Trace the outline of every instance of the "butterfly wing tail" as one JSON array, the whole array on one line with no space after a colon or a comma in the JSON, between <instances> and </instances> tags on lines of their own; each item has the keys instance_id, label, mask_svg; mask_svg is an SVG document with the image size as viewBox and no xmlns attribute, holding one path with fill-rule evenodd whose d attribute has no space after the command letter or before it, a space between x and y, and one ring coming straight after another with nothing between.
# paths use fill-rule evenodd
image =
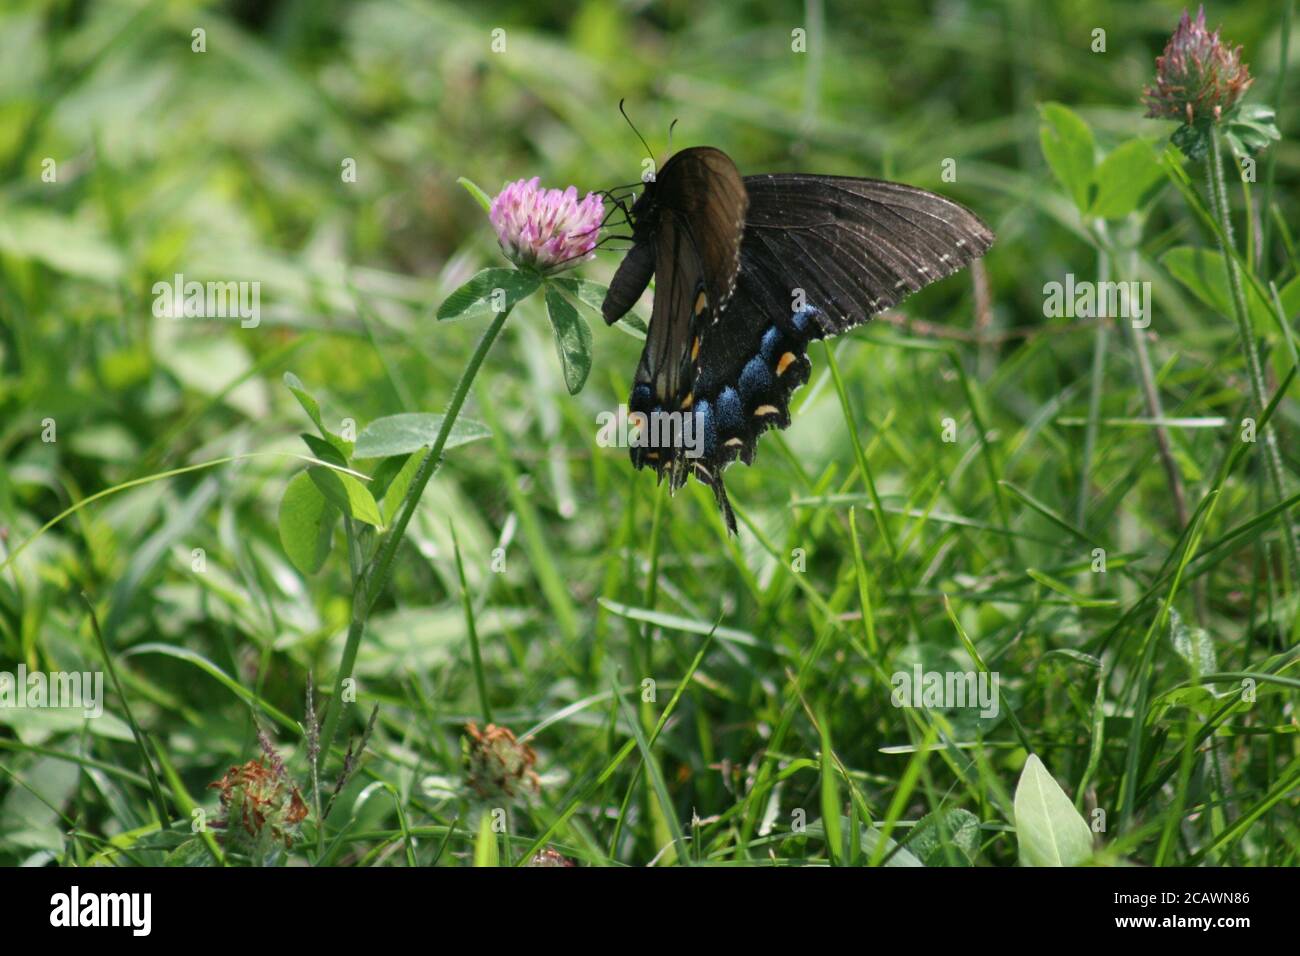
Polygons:
<instances>
[{"instance_id":1,"label":"butterfly wing tail","mask_svg":"<svg viewBox=\"0 0 1300 956\"><path fill-rule=\"evenodd\" d=\"M697 464L694 470L696 478L711 488L719 509L729 532L733 536L737 534L737 522L724 485L721 469L714 473Z\"/></svg>"}]
</instances>

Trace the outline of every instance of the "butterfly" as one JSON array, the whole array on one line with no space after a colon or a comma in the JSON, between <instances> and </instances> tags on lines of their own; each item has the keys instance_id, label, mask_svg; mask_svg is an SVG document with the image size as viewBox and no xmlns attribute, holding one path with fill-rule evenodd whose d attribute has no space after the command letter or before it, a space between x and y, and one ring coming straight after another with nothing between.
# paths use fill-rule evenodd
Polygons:
<instances>
[{"instance_id":1,"label":"butterfly","mask_svg":"<svg viewBox=\"0 0 1300 956\"><path fill-rule=\"evenodd\" d=\"M809 342L843 333L933 282L957 271L990 249L995 235L976 215L956 202L915 187L881 180L796 173L743 176L722 150L704 145L675 153L628 208L618 202L632 228L632 244L616 271L601 308L608 325L624 317L654 278L654 300L646 340L628 400L629 420L642 436L630 442L635 467L653 467L674 493L691 475L712 489L729 532L736 533L736 522L721 473L736 458L751 465L759 436L768 429L790 426L789 397L810 375Z\"/></svg>"}]
</instances>

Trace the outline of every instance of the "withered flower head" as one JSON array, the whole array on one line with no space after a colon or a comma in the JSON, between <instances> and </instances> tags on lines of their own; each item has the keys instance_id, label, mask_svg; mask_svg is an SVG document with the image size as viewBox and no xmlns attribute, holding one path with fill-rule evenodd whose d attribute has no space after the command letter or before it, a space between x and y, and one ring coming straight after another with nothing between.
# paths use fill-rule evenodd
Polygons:
<instances>
[{"instance_id":1,"label":"withered flower head","mask_svg":"<svg viewBox=\"0 0 1300 956\"><path fill-rule=\"evenodd\" d=\"M293 830L308 815L308 808L297 788L284 773L260 760L249 760L245 765L230 768L222 778L208 787L219 789L224 816L220 825L225 827L230 838L243 845L254 846L260 843L264 836L287 847L291 846Z\"/></svg>"},{"instance_id":2,"label":"withered flower head","mask_svg":"<svg viewBox=\"0 0 1300 956\"><path fill-rule=\"evenodd\" d=\"M1207 30L1203 5L1193 21L1185 9L1177 28L1166 45L1163 55L1156 59L1156 84L1145 88L1143 96L1150 118L1170 118L1180 120L1190 126L1202 122L1217 122L1234 108L1252 81L1248 68L1241 60L1241 46L1233 47L1221 41L1218 30L1211 33Z\"/></svg>"},{"instance_id":3,"label":"withered flower head","mask_svg":"<svg viewBox=\"0 0 1300 956\"><path fill-rule=\"evenodd\" d=\"M531 857L527 864L530 868L575 867L575 863L550 847L545 847Z\"/></svg>"},{"instance_id":4,"label":"withered flower head","mask_svg":"<svg viewBox=\"0 0 1300 956\"><path fill-rule=\"evenodd\" d=\"M480 798L504 797L512 798L522 790L535 793L539 790L540 781L533 767L536 761L536 754L528 745L519 742L508 728L489 723L481 732L476 724L472 722L465 728L469 738L465 756L468 784Z\"/></svg>"}]
</instances>

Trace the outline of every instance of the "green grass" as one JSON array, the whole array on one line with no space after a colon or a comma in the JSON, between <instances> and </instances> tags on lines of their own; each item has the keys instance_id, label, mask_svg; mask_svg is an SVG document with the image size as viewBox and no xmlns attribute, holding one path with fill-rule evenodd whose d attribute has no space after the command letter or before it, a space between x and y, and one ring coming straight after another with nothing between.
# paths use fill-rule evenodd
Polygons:
<instances>
[{"instance_id":1,"label":"green grass","mask_svg":"<svg viewBox=\"0 0 1300 956\"><path fill-rule=\"evenodd\" d=\"M1265 409L1256 402L1203 165L1163 151L1173 124L1144 120L1138 98L1181 8L1178 4L982 2L923 13L912 3L789 5L660 4L639 17L609 3L132 3L16 3L0 19L0 671L103 671L105 715L0 707L0 863L139 864L520 865L548 846L582 865L1009 865L1083 860L1151 865L1300 864L1298 580L1286 531L1300 500L1296 350L1297 69L1279 69L1288 6L1217 4L1208 10L1257 75L1248 99L1278 106L1283 139L1262 155L1256 185L1228 184L1245 325L1261 346ZM952 195L989 221L999 240L981 265L924 290L888 316L812 350L813 376L793 400L794 425L763 437L755 464L726 472L741 534L729 538L709 491L693 483L674 497L597 438L597 416L625 401L641 342L595 319L586 387L571 396L540 293L517 304L465 393L463 415L407 524L422 453L359 460L350 440L387 415L446 412L490 315L438 321L445 300L482 268L506 265L463 177L489 192L520 176L593 190L636 178L642 149L617 112L620 97L655 150L711 142L749 171L796 169L895 178ZM216 780L263 753L259 730L270 738L309 808L289 847L192 824L220 817ZM1153 334L1044 312L1044 285L1066 277L1150 280ZM262 282L261 325L153 316L153 283L186 278ZM281 497L308 466L309 485L345 511L314 574L300 572L281 542ZM893 706L893 676L913 668L998 674L1000 712ZM465 764L468 722L506 726L536 753L508 797L476 794ZM570 275L608 283L618 258L608 253ZM1278 435L1281 497L1261 437L1266 424ZM812 54L791 53L790 29L804 26ZM1107 52L1089 49L1095 27L1107 29Z\"/></svg>"}]
</instances>

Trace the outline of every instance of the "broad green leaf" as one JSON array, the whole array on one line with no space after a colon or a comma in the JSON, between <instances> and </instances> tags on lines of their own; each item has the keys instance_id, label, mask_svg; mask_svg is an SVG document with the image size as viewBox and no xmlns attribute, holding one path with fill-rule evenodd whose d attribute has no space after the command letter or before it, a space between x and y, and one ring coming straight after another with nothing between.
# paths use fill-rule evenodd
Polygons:
<instances>
[{"instance_id":1,"label":"broad green leaf","mask_svg":"<svg viewBox=\"0 0 1300 956\"><path fill-rule=\"evenodd\" d=\"M176 867L213 866L214 862L208 849L200 837L192 837L181 844L165 856L162 865L166 867Z\"/></svg>"},{"instance_id":2,"label":"broad green leaf","mask_svg":"<svg viewBox=\"0 0 1300 956\"><path fill-rule=\"evenodd\" d=\"M15 258L39 261L54 270L68 275L106 283L118 282L123 275L124 261L121 251L91 225L91 217L66 217L42 210L23 208L6 204L0 210L0 252ZM53 205L37 200L36 204L52 209Z\"/></svg>"},{"instance_id":3,"label":"broad green leaf","mask_svg":"<svg viewBox=\"0 0 1300 956\"><path fill-rule=\"evenodd\" d=\"M383 458L407 454L433 445L442 426L444 415L428 413L401 413L374 420L358 435L354 451L357 458L364 459ZM459 416L454 423L444 446L445 450L488 437L491 433L487 425Z\"/></svg>"},{"instance_id":4,"label":"broad green leaf","mask_svg":"<svg viewBox=\"0 0 1300 956\"><path fill-rule=\"evenodd\" d=\"M1161 264L1204 305L1226 318L1234 314L1226 268L1222 256L1216 251L1199 247L1181 246L1169 250L1160 260ZM1250 283L1243 283L1249 314L1256 329L1263 330L1277 328L1272 304L1265 301ZM1284 313L1289 320L1300 313L1300 276L1296 276L1278 291Z\"/></svg>"},{"instance_id":5,"label":"broad green leaf","mask_svg":"<svg viewBox=\"0 0 1300 956\"><path fill-rule=\"evenodd\" d=\"M558 286L579 304L602 316L603 321L602 307L609 288L601 283L570 276L561 276L549 280L550 284ZM615 326L636 338L644 340L648 327L644 317L631 310L616 322Z\"/></svg>"},{"instance_id":6,"label":"broad green leaf","mask_svg":"<svg viewBox=\"0 0 1300 956\"><path fill-rule=\"evenodd\" d=\"M384 523L377 504L367 488L354 476L322 466L312 466L307 469L307 475L324 496L346 515L371 525L382 528Z\"/></svg>"},{"instance_id":7,"label":"broad green leaf","mask_svg":"<svg viewBox=\"0 0 1300 956\"><path fill-rule=\"evenodd\" d=\"M1092 854L1092 835L1087 823L1074 807L1068 797L1037 756L1031 753L1025 763L1014 797L1014 814L1021 866L1078 866L1089 860Z\"/></svg>"},{"instance_id":8,"label":"broad green leaf","mask_svg":"<svg viewBox=\"0 0 1300 956\"><path fill-rule=\"evenodd\" d=\"M1281 135L1276 123L1276 116L1273 108L1264 104L1242 104L1228 120L1225 137L1238 161L1267 147L1270 143L1281 139Z\"/></svg>"},{"instance_id":9,"label":"broad green leaf","mask_svg":"<svg viewBox=\"0 0 1300 956\"><path fill-rule=\"evenodd\" d=\"M294 476L287 485L279 506L279 534L282 545L291 562L304 574L314 574L322 567L330 551L333 528L339 516L339 510L326 499L305 471Z\"/></svg>"},{"instance_id":10,"label":"broad green leaf","mask_svg":"<svg viewBox=\"0 0 1300 956\"><path fill-rule=\"evenodd\" d=\"M563 370L566 386L570 394L576 394L581 391L591 368L592 333L587 323L570 302L548 283L545 294L548 315L554 332L557 350Z\"/></svg>"},{"instance_id":11,"label":"broad green leaf","mask_svg":"<svg viewBox=\"0 0 1300 956\"><path fill-rule=\"evenodd\" d=\"M1158 184L1164 182L1165 174L1151 140L1135 139L1122 143L1109 153L1096 168L1094 173L1095 191L1089 212L1090 216L1111 219L1123 218L1136 210L1143 197Z\"/></svg>"},{"instance_id":12,"label":"broad green leaf","mask_svg":"<svg viewBox=\"0 0 1300 956\"><path fill-rule=\"evenodd\" d=\"M508 310L536 290L541 280L536 273L510 268L489 268L480 272L453 292L442 304L437 311L437 320L470 318L492 312Z\"/></svg>"},{"instance_id":13,"label":"broad green leaf","mask_svg":"<svg viewBox=\"0 0 1300 956\"><path fill-rule=\"evenodd\" d=\"M960 807L925 815L917 824L906 846L927 866L973 866L977 859L980 842L979 820L973 813Z\"/></svg>"},{"instance_id":14,"label":"broad green leaf","mask_svg":"<svg viewBox=\"0 0 1300 956\"><path fill-rule=\"evenodd\" d=\"M1086 122L1070 109L1058 103L1051 102L1040 105L1039 110L1042 121L1039 128L1040 144L1045 158L1054 175L1074 201L1081 214L1087 211L1089 204L1089 192L1093 177L1095 145L1092 133Z\"/></svg>"},{"instance_id":15,"label":"broad green leaf","mask_svg":"<svg viewBox=\"0 0 1300 956\"><path fill-rule=\"evenodd\" d=\"M491 199L477 184L465 177L459 177L457 181L476 201L485 211L490 211L491 205Z\"/></svg>"}]
</instances>

